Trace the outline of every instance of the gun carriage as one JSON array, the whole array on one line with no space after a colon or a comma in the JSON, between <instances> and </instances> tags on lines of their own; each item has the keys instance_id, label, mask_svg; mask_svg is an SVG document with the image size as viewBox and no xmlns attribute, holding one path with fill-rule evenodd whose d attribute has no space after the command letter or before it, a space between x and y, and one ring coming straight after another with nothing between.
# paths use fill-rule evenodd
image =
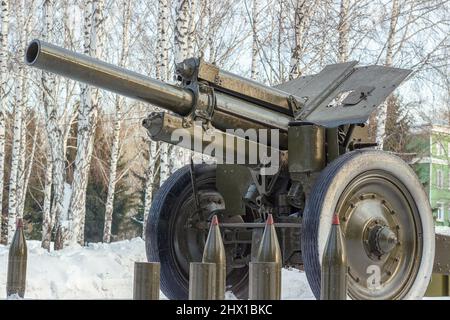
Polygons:
<instances>
[{"instance_id":1,"label":"gun carriage","mask_svg":"<svg viewBox=\"0 0 450 320\"><path fill-rule=\"evenodd\" d=\"M316 297L320 297L320 265L333 214L339 214L348 254L348 296L353 299L401 299L422 297L427 287L433 268L435 241L433 219L429 202L420 182L409 166L395 155L375 149L376 144L367 140L367 124L369 117L386 98L410 74L409 70L380 66L357 67L357 61L329 65L317 74L298 78L272 88L222 70L199 59L190 58L176 66L178 85L168 84L145 76L35 39L27 48L25 60L28 65L48 71L160 107L168 112L153 112L143 122L151 138L212 155L218 164L190 164L178 170L164 182L153 200L146 227L146 247L148 260L161 262L161 287L167 298L185 300L188 296L189 261L200 261L210 219L214 214L219 216L227 257L227 286L240 298L248 295L248 264L252 258L252 246L256 246L267 214L273 214L281 245L283 264L305 270L311 288ZM372 284L373 268L378 270L379 282ZM180 129L187 138L181 140Z\"/></svg>"}]
</instances>

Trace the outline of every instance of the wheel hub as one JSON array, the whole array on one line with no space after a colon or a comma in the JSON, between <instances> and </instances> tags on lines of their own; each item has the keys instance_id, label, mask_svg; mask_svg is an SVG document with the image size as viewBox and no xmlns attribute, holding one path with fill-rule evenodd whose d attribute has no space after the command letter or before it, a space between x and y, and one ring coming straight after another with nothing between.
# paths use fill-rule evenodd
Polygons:
<instances>
[{"instance_id":1,"label":"wheel hub","mask_svg":"<svg viewBox=\"0 0 450 320\"><path fill-rule=\"evenodd\" d=\"M367 227L368 240L366 243L367 249L370 254L378 257L379 258L385 254L389 253L397 246L398 240L396 234L391 230L389 226L377 224L368 228Z\"/></svg>"}]
</instances>

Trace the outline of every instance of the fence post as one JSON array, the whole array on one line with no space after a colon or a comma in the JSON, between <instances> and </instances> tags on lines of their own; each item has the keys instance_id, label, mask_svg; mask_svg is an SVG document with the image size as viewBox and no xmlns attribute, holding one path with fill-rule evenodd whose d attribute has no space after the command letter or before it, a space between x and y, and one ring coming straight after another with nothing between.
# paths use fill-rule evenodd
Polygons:
<instances>
[{"instance_id":1,"label":"fence post","mask_svg":"<svg viewBox=\"0 0 450 320\"><path fill-rule=\"evenodd\" d=\"M189 300L216 300L216 263L192 262L190 265L189 288Z\"/></svg>"},{"instance_id":2,"label":"fence post","mask_svg":"<svg viewBox=\"0 0 450 320\"><path fill-rule=\"evenodd\" d=\"M154 262L135 262L134 267L134 279L133 300L159 300L160 290L160 263Z\"/></svg>"}]
</instances>

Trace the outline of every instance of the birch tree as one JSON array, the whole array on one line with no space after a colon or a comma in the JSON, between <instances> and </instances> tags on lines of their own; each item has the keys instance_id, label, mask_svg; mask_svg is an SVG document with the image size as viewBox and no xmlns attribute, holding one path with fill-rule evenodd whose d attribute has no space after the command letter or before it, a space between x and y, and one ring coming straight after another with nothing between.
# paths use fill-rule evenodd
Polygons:
<instances>
[{"instance_id":1,"label":"birch tree","mask_svg":"<svg viewBox=\"0 0 450 320\"><path fill-rule=\"evenodd\" d=\"M190 10L189 15L188 30L188 34L187 45L188 43L187 55L188 57L192 57L194 56L196 33L196 13L199 5L198 0L190 0Z\"/></svg>"},{"instance_id":2,"label":"birch tree","mask_svg":"<svg viewBox=\"0 0 450 320\"><path fill-rule=\"evenodd\" d=\"M52 225L51 214L51 207L52 187L53 165L51 147L47 139L46 165L45 169L44 184L44 200L42 210L42 230L41 247L45 249L50 250L51 236Z\"/></svg>"},{"instance_id":3,"label":"birch tree","mask_svg":"<svg viewBox=\"0 0 450 320\"><path fill-rule=\"evenodd\" d=\"M164 153L165 161L165 165L168 166L168 145L165 143L149 140L148 144L149 148L148 165L146 172L145 188L144 207L144 215L143 232L142 237L145 238L147 220L153 197L160 185L161 181L161 153ZM157 50L156 73L156 77L161 80L167 80L169 77L169 28L170 6L169 0L159 0L158 5L157 28L158 32L157 37Z\"/></svg>"},{"instance_id":4,"label":"birch tree","mask_svg":"<svg viewBox=\"0 0 450 320\"><path fill-rule=\"evenodd\" d=\"M115 190L117 175L117 166L120 153L120 149L119 146L122 122L122 111L124 100L122 96L116 96L115 110L115 114L113 126L113 137L112 141L109 176L107 199L105 209L105 220L103 236L103 242L109 243L111 240L111 232L114 203ZM121 56L120 57L119 66L124 67L126 66L129 48L129 31L131 19L131 0L123 0L123 19L122 42Z\"/></svg>"},{"instance_id":5,"label":"birch tree","mask_svg":"<svg viewBox=\"0 0 450 320\"><path fill-rule=\"evenodd\" d=\"M177 0L175 13L176 15L174 38L174 60L175 64L180 63L188 57L189 51L189 46L194 44L189 44L190 34L190 20L193 16L190 10L191 6L188 0ZM160 156L160 182L163 183L171 174L174 168L174 153L175 149L172 145L165 143L161 143L159 152ZM193 51L193 46L191 50Z\"/></svg>"},{"instance_id":6,"label":"birch tree","mask_svg":"<svg viewBox=\"0 0 450 320\"><path fill-rule=\"evenodd\" d=\"M174 59L175 63L179 63L183 61L187 56L188 51L188 47L189 9L189 0L176 0L176 17L174 45Z\"/></svg>"},{"instance_id":7,"label":"birch tree","mask_svg":"<svg viewBox=\"0 0 450 320\"><path fill-rule=\"evenodd\" d=\"M97 122L99 105L99 90L83 84L81 86L81 102L78 115L77 146L77 151L74 166L75 166L72 187L72 191L69 208L69 218L72 223L69 238L70 243L77 243L84 244L84 227L86 207L86 191L89 171L92 153L94 136ZM84 53L101 59L102 49L104 38L103 0L86 0L84 4Z\"/></svg>"},{"instance_id":8,"label":"birch tree","mask_svg":"<svg viewBox=\"0 0 450 320\"><path fill-rule=\"evenodd\" d=\"M22 149L22 137L23 123L24 103L23 90L25 79L24 66L22 62L17 65L17 77L15 82L14 95L15 93L14 113L13 136L10 173L9 188L8 222L8 242L11 242L13 236L15 231L17 216L21 217L21 212L18 212L19 178L19 166L23 150ZM17 21L19 26L25 26L24 12L25 6L25 2L22 0L17 3L16 13ZM19 36L19 45L16 56L23 57L25 45L26 34L26 28L22 27Z\"/></svg>"},{"instance_id":9,"label":"birch tree","mask_svg":"<svg viewBox=\"0 0 450 320\"><path fill-rule=\"evenodd\" d=\"M22 134L22 144L24 152L22 152L23 157L22 164L20 184L21 188L21 192L19 193L18 210L23 215L24 211L26 196L32 171L34 164L36 152L36 149L39 137L39 129L36 125L31 141L31 149L29 153L27 151L27 141L25 141ZM28 161L28 165L26 165L26 159L25 155L29 154ZM24 124L23 131L26 131L26 127ZM39 121L39 119L35 119L37 124Z\"/></svg>"},{"instance_id":10,"label":"birch tree","mask_svg":"<svg viewBox=\"0 0 450 320\"><path fill-rule=\"evenodd\" d=\"M396 40L397 26L399 15L399 0L392 0L392 6L390 20L390 24L387 39L386 45L386 49L385 66L392 66L394 49L395 44ZM387 112L389 100L389 96L388 99L379 107L377 111L376 126L376 140L379 149L383 149L385 133L385 125L387 116Z\"/></svg>"},{"instance_id":11,"label":"birch tree","mask_svg":"<svg viewBox=\"0 0 450 320\"><path fill-rule=\"evenodd\" d=\"M292 49L289 72L289 79L294 79L302 75L301 65L301 61L304 51L305 34L310 21L312 12L314 5L311 0L295 0L294 2L295 6L294 11L294 45Z\"/></svg>"},{"instance_id":12,"label":"birch tree","mask_svg":"<svg viewBox=\"0 0 450 320\"><path fill-rule=\"evenodd\" d=\"M258 22L259 18L258 17L259 11L258 6L259 0L253 0L252 11L251 27L252 29L252 49L251 70L251 78L256 81L258 74L257 66L258 50Z\"/></svg>"},{"instance_id":13,"label":"birch tree","mask_svg":"<svg viewBox=\"0 0 450 320\"><path fill-rule=\"evenodd\" d=\"M63 248L65 240L68 240L66 216L63 217L65 191L69 188L65 188L66 180L66 149L71 127L77 115L77 108L73 106L74 102L72 100L74 96L75 83L69 80L58 77L55 78L52 74L47 74L42 85L44 91L44 95L43 99L46 122L46 127L47 137L51 151L52 171L52 179L51 183L53 192L51 204L50 223L43 231L43 241L50 241L52 230L55 235L55 240L54 249L58 250ZM73 33L71 25L75 24L74 20L70 21L69 2L63 2L62 31L63 46L68 48L73 47ZM53 0L49 5L46 24L49 31L47 36L51 37L55 32L52 12L56 4Z\"/></svg>"},{"instance_id":14,"label":"birch tree","mask_svg":"<svg viewBox=\"0 0 450 320\"><path fill-rule=\"evenodd\" d=\"M0 35L0 238L2 238L2 232L1 228L2 222L3 194L4 186L4 177L5 147L5 116L7 104L6 85L7 87L8 71L7 67L8 51L8 38L9 16L9 0L2 0L0 3L0 18L1 22Z\"/></svg>"},{"instance_id":15,"label":"birch tree","mask_svg":"<svg viewBox=\"0 0 450 320\"><path fill-rule=\"evenodd\" d=\"M56 127L54 116L55 112L54 108L55 104L52 100L54 97L54 76L43 71L41 75L42 93L42 100L44 108L46 122L48 150L46 155L47 161L45 176L43 216L42 231L42 237L41 246L45 249L50 250L51 234L52 229L51 208L51 192L52 188L53 162L54 153L53 150L57 147L58 141L52 137L53 128ZM44 26L42 34L43 39L50 42L52 41L53 23L53 0L45 0L42 6L44 21ZM55 197L60 196L55 193Z\"/></svg>"},{"instance_id":16,"label":"birch tree","mask_svg":"<svg viewBox=\"0 0 450 320\"><path fill-rule=\"evenodd\" d=\"M338 32L338 62L345 62L348 60L349 50L349 4L350 6L349 0L341 0L340 7L339 17Z\"/></svg>"}]
</instances>

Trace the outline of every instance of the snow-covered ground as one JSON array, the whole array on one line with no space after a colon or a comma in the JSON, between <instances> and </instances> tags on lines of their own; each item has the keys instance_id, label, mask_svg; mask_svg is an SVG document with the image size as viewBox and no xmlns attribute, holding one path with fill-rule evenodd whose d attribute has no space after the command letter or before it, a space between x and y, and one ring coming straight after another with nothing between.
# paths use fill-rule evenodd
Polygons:
<instances>
[{"instance_id":1,"label":"snow-covered ground","mask_svg":"<svg viewBox=\"0 0 450 320\"><path fill-rule=\"evenodd\" d=\"M33 299L132 299L133 269L135 261L146 261L145 244L141 238L136 238L131 240L116 242L109 244L91 244L87 247L75 246L69 247L62 250L49 252L41 248L39 241L27 241L28 247L28 266L27 275L26 298ZM315 299L308 285L305 273L294 269L288 270L283 268L282 279L282 299ZM6 298L6 276L8 252L8 247L0 245L0 298ZM450 227L436 227L437 233L450 235ZM227 293L228 300L235 298L231 293ZM165 299L162 293L160 298Z\"/></svg>"},{"instance_id":2,"label":"snow-covered ground","mask_svg":"<svg viewBox=\"0 0 450 320\"><path fill-rule=\"evenodd\" d=\"M134 261L146 261L144 241L139 237L128 241L122 241L109 244L92 244L87 247L76 246L66 248L60 251L49 252L41 248L39 241L27 241L28 253L27 281L25 298L34 299L132 299L133 269ZM309 287L304 273L294 269L290 270L284 269L282 275L283 299L315 299ZM6 298L6 276L8 252L8 247L0 246L0 298ZM226 298L233 299L233 295L229 292ZM161 292L161 298L165 298Z\"/></svg>"}]
</instances>

